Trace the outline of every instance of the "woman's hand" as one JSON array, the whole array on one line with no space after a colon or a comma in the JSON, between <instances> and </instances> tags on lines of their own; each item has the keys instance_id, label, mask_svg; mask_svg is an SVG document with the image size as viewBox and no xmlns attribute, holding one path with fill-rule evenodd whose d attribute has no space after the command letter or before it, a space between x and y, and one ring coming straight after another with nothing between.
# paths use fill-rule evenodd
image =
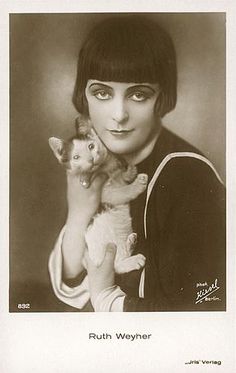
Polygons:
<instances>
[{"instance_id":1,"label":"woman's hand","mask_svg":"<svg viewBox=\"0 0 236 373\"><path fill-rule=\"evenodd\" d=\"M98 267L95 266L89 257L87 250L85 255L86 259L87 269L89 284L90 294L92 305L101 291L109 287L114 285L115 277L114 265L114 261L116 253L116 246L113 244L108 244L106 248L106 252L104 260L102 264Z\"/></svg>"}]
</instances>

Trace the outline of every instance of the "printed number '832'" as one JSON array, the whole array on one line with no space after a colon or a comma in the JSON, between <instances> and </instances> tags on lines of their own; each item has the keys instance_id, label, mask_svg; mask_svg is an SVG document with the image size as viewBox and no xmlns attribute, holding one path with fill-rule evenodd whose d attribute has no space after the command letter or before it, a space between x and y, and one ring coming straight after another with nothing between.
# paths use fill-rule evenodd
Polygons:
<instances>
[{"instance_id":1,"label":"printed number '832'","mask_svg":"<svg viewBox=\"0 0 236 373\"><path fill-rule=\"evenodd\" d=\"M21 303L23 304L19 304L17 305L18 309L29 309L30 308L30 304L28 303Z\"/></svg>"}]
</instances>

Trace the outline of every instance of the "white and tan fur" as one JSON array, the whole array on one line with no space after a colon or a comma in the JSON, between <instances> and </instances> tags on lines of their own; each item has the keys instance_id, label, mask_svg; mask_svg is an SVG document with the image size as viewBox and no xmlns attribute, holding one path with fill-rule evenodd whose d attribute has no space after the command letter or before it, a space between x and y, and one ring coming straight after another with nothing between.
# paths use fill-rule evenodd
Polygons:
<instances>
[{"instance_id":1,"label":"white and tan fur","mask_svg":"<svg viewBox=\"0 0 236 373\"><path fill-rule=\"evenodd\" d=\"M102 172L108 174L108 180L103 187L101 200L102 206L102 211L95 215L85 234L85 238L90 257L96 266L100 266L104 259L106 247L108 243L114 243L117 248L115 263L115 269L116 273L123 273L138 269L144 266L145 262L145 257L141 254L131 256L136 239L136 235L132 229L132 221L130 214L129 202L138 197L141 193L145 191L147 184L147 174L137 174L136 166L126 165L109 151L104 145L91 127L89 120L79 117L77 121L77 132L78 136L67 142L63 140L53 137L49 138L49 144L60 163L65 165L67 172L79 178L82 185L86 188L88 188L96 172Z\"/></svg>"}]
</instances>

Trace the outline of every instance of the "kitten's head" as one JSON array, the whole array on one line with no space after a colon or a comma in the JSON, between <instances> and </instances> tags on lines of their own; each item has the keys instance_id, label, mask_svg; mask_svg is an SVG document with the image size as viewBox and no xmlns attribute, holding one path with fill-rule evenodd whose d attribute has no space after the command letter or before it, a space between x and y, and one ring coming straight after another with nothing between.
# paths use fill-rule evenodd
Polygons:
<instances>
[{"instance_id":1,"label":"kitten's head","mask_svg":"<svg viewBox=\"0 0 236 373\"><path fill-rule=\"evenodd\" d=\"M85 131L85 127L82 132L78 133L78 137L74 138L69 141L65 141L61 139L52 136L49 140L49 144L59 162L64 165L69 172L75 175L79 175L80 181L85 187L89 187L91 178L93 173L99 169L105 162L107 158L108 152L106 148L92 128L90 128Z\"/></svg>"}]
</instances>

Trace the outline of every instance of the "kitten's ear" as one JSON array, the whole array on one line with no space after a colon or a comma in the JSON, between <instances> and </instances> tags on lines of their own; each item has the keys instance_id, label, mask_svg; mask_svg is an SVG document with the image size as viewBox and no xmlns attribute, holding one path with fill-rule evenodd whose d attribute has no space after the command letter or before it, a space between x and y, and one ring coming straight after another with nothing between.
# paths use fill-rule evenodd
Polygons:
<instances>
[{"instance_id":1,"label":"kitten's ear","mask_svg":"<svg viewBox=\"0 0 236 373\"><path fill-rule=\"evenodd\" d=\"M87 118L81 115L79 115L76 119L76 131L78 136L82 135L85 136L89 134L91 130L91 121Z\"/></svg>"},{"instance_id":2,"label":"kitten's ear","mask_svg":"<svg viewBox=\"0 0 236 373\"><path fill-rule=\"evenodd\" d=\"M65 159L66 147L66 143L64 140L54 137L50 137L48 141L49 141L49 144L53 152L57 159L58 159L59 163L63 163L67 161L67 159Z\"/></svg>"}]
</instances>

